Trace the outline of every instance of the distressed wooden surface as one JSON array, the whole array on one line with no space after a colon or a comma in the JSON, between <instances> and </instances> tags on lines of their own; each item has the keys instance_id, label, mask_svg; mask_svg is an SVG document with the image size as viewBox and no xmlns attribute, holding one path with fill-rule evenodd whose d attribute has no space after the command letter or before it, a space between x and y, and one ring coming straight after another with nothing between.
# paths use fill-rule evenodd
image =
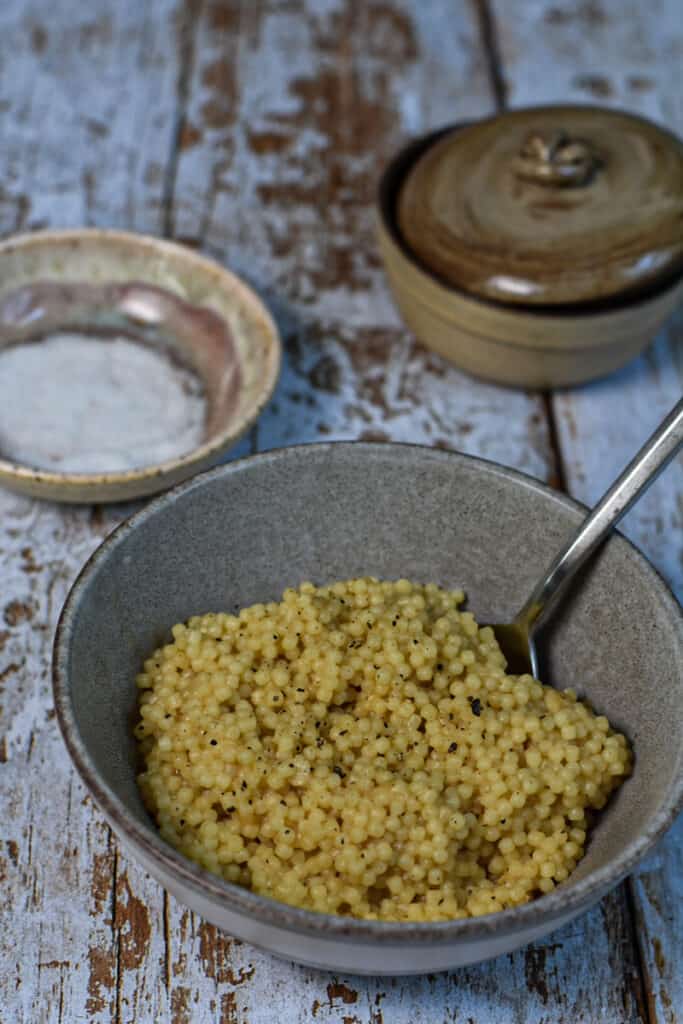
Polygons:
<instances>
[{"instance_id":1,"label":"distressed wooden surface","mask_svg":"<svg viewBox=\"0 0 683 1024\"><path fill-rule=\"evenodd\" d=\"M360 437L410 440L469 451L513 465L592 501L682 390L674 324L645 358L604 383L551 396L507 391L470 380L414 345L395 314L383 280L373 236L371 199L379 170L398 142L413 133L501 106L559 98L600 99L637 108L681 131L681 17L675 0L647 5L609 1L494 3L326 0L255 2L204 0L49 5L45 0L6 0L0 7L0 233L51 225L93 223L175 235L245 274L277 314L286 345L285 367L273 403L234 454L317 438ZM222 1024L317 1021L344 1024L437 1024L448 1021L675 1022L683 1013L680 845L668 838L629 883L548 941L477 967L422 979L339 978L282 963L217 933L170 898L122 853L72 771L54 722L49 689L50 644L59 607L82 561L129 509L64 509L0 494L0 1023L218 1021ZM627 529L681 594L681 466L671 468L627 521Z\"/></svg>"}]
</instances>

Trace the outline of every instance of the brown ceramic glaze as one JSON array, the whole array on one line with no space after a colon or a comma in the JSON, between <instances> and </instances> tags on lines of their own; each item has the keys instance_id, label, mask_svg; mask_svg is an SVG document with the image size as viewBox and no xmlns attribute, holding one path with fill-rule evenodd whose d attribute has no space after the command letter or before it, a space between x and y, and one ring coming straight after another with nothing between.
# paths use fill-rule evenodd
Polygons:
<instances>
[{"instance_id":1,"label":"brown ceramic glaze","mask_svg":"<svg viewBox=\"0 0 683 1024\"><path fill-rule=\"evenodd\" d=\"M676 309L683 295L683 270L657 287L609 301L554 305L522 304L483 298L447 281L425 265L407 243L399 227L397 213L403 186L415 166L430 152L452 137L455 129L451 127L412 141L393 158L380 181L378 199L378 227L379 243L389 283L401 315L418 340L471 374L508 386L546 388L574 385L611 373L639 354L653 339L665 319ZM587 154L579 152L577 174L595 173L581 162ZM528 173L523 165L519 172Z\"/></svg>"},{"instance_id":2,"label":"brown ceramic glaze","mask_svg":"<svg viewBox=\"0 0 683 1024\"><path fill-rule=\"evenodd\" d=\"M571 386L609 374L637 356L654 338L663 321L677 308L683 295L683 281L652 296L620 308L561 315L539 310L515 309L481 301L456 292L419 268L396 241L390 229L381 221L379 225L379 239L387 276L402 318L420 341L471 374L508 386L543 388Z\"/></svg>"},{"instance_id":3,"label":"brown ceramic glaze","mask_svg":"<svg viewBox=\"0 0 683 1024\"><path fill-rule=\"evenodd\" d=\"M424 265L444 281L479 297L514 304L551 305L602 301L633 294L671 280L683 270L683 144L653 123L621 112L589 107L549 107L511 112L452 131L428 149L408 172L398 200L398 224L406 242Z\"/></svg>"}]
</instances>

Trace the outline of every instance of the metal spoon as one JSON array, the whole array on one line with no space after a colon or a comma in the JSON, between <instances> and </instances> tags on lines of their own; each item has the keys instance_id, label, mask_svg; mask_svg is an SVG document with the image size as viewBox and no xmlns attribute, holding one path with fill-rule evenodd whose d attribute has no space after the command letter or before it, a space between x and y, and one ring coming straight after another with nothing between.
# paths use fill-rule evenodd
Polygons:
<instances>
[{"instance_id":1,"label":"metal spoon","mask_svg":"<svg viewBox=\"0 0 683 1024\"><path fill-rule=\"evenodd\" d=\"M500 647L508 662L507 671L514 675L531 674L538 679L538 660L534 642L534 634L578 571L625 514L652 483L683 445L683 398L677 404L589 514L575 535L553 560L512 623L491 625Z\"/></svg>"}]
</instances>

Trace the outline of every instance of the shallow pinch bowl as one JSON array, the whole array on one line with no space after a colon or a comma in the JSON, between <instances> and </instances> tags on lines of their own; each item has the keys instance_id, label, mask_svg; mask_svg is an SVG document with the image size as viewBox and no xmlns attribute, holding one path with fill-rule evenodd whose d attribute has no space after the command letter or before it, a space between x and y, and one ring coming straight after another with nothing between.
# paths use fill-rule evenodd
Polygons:
<instances>
[{"instance_id":1,"label":"shallow pinch bowl","mask_svg":"<svg viewBox=\"0 0 683 1024\"><path fill-rule=\"evenodd\" d=\"M135 782L136 751L131 731L136 699L134 678L144 657L168 638L171 625L199 612L227 610L278 597L286 586L308 579L317 583L367 574L465 587L471 609L481 620L506 621L552 555L582 518L581 506L513 470L458 454L405 445L338 443L289 448L221 466L155 500L116 530L91 557L68 597L57 631L54 656L54 697L62 733L76 767L123 846L175 897L227 932L281 956L317 967L368 974L411 974L451 968L499 955L538 939L583 912L630 872L673 821L683 802L683 620L679 606L650 564L622 536L613 536L587 572L546 637L547 679L560 688L573 685L632 740L636 755L633 774L609 804L592 835L587 854L569 881L530 904L479 918L430 924L368 922L304 911L254 894L201 870L162 841L143 806Z\"/></svg>"},{"instance_id":2,"label":"shallow pinch bowl","mask_svg":"<svg viewBox=\"0 0 683 1024\"><path fill-rule=\"evenodd\" d=\"M210 309L224 320L232 334L241 372L237 402L197 447L162 462L124 470L80 473L39 468L0 456L0 485L34 497L65 502L104 502L128 500L163 490L216 463L254 423L274 391L280 369L281 349L277 327L261 300L243 280L224 267L181 244L155 237L108 229L88 228L43 231L14 236L0 242L0 296L40 280L63 284L85 282L95 285L134 282L160 287L193 306ZM200 336L186 344L186 356L194 363L193 348L202 344ZM213 358L212 372L220 373L222 366ZM209 371L199 372L200 379Z\"/></svg>"}]
</instances>

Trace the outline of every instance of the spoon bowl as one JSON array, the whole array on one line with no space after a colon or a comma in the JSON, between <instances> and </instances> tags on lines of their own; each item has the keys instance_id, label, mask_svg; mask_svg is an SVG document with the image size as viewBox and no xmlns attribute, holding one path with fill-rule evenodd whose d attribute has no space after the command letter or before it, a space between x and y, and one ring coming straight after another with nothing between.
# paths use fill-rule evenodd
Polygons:
<instances>
[{"instance_id":1,"label":"spoon bowl","mask_svg":"<svg viewBox=\"0 0 683 1024\"><path fill-rule=\"evenodd\" d=\"M510 673L519 675L528 673L539 679L538 659L534 641L534 632L555 606L577 573L606 538L612 529L650 486L683 445L683 398L676 405L588 515L574 535L556 556L513 621L509 623L490 624L507 662L507 668Z\"/></svg>"},{"instance_id":2,"label":"spoon bowl","mask_svg":"<svg viewBox=\"0 0 683 1024\"><path fill-rule=\"evenodd\" d=\"M493 631L499 646L506 660L506 671L513 675L531 675L538 680L540 675L537 654L533 639L525 623L516 621L511 623L504 623L488 624Z\"/></svg>"}]
</instances>

